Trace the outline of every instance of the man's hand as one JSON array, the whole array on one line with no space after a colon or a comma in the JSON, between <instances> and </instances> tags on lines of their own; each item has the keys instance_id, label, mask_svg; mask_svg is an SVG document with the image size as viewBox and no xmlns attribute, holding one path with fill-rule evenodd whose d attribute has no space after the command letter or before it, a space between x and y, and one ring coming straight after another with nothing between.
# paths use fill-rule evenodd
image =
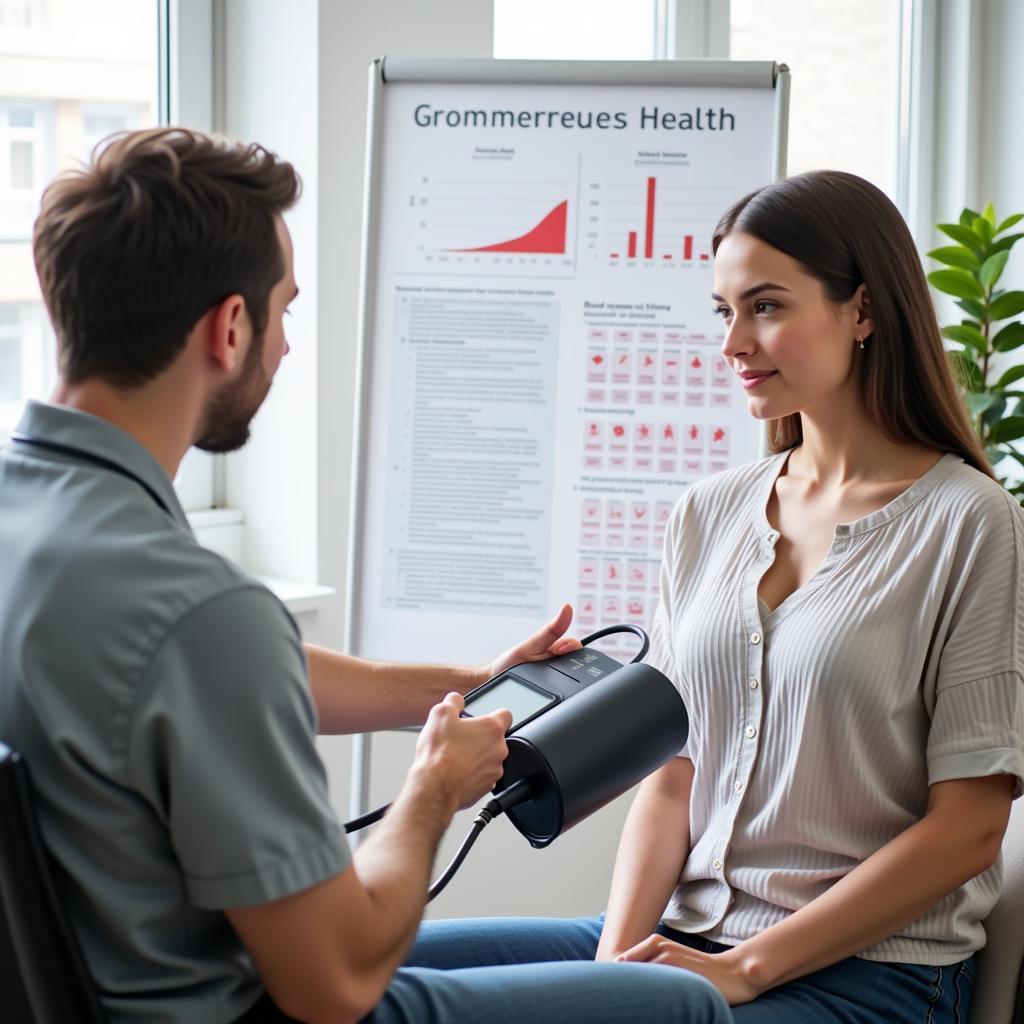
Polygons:
<instances>
[{"instance_id":1,"label":"man's hand","mask_svg":"<svg viewBox=\"0 0 1024 1024\"><path fill-rule=\"evenodd\" d=\"M502 764L508 754L504 736L513 719L508 710L499 710L483 716L463 719L459 717L464 705L464 698L454 691L432 708L418 739L413 770L419 769L429 774L460 808L470 807L492 789L502 773Z\"/></svg>"},{"instance_id":2,"label":"man's hand","mask_svg":"<svg viewBox=\"0 0 1024 1024\"><path fill-rule=\"evenodd\" d=\"M704 977L715 985L730 1005L738 1005L751 1001L759 995L760 991L748 976L740 946L717 954L701 952L675 942L659 934L653 934L614 959L620 962L645 962L685 968Z\"/></svg>"},{"instance_id":3,"label":"man's hand","mask_svg":"<svg viewBox=\"0 0 1024 1024\"><path fill-rule=\"evenodd\" d=\"M564 604L554 618L536 633L503 653L489 665L481 669L481 682L494 677L514 665L547 659L579 649L581 645L578 640L564 636L573 618L573 610L570 604Z\"/></svg>"}]
</instances>

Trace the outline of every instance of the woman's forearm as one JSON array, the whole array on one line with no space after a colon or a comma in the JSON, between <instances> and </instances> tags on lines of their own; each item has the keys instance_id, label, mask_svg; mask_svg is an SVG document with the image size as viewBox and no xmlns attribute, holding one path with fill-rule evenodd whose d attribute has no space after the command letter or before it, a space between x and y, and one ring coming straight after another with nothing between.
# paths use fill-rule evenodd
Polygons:
<instances>
[{"instance_id":1,"label":"woman's forearm","mask_svg":"<svg viewBox=\"0 0 1024 1024\"><path fill-rule=\"evenodd\" d=\"M686 758L675 758L642 783L625 823L616 858L604 927L597 954L598 960L609 960L650 934L657 925L677 881L689 849L689 799L693 776L693 763Z\"/></svg>"},{"instance_id":2,"label":"woman's forearm","mask_svg":"<svg viewBox=\"0 0 1024 1024\"><path fill-rule=\"evenodd\" d=\"M926 817L892 840L816 899L775 926L736 947L728 956L734 957L759 992L860 953L904 929L950 893L989 867L997 857L1009 813L1014 781L1009 775L957 780L935 784Z\"/></svg>"}]
</instances>

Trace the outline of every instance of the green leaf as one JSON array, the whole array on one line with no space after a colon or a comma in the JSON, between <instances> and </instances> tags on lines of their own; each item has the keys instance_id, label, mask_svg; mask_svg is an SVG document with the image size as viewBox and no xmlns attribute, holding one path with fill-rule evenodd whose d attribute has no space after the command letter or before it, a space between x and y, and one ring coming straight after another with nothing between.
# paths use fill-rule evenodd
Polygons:
<instances>
[{"instance_id":1,"label":"green leaf","mask_svg":"<svg viewBox=\"0 0 1024 1024\"><path fill-rule=\"evenodd\" d=\"M984 321L988 320L988 313L984 304L972 299L961 299L954 304L978 321Z\"/></svg>"},{"instance_id":2,"label":"green leaf","mask_svg":"<svg viewBox=\"0 0 1024 1024\"><path fill-rule=\"evenodd\" d=\"M934 287L947 294L966 299L979 298L985 298L985 293L978 281L971 273L957 268L934 271L928 275L928 280Z\"/></svg>"},{"instance_id":3,"label":"green leaf","mask_svg":"<svg viewBox=\"0 0 1024 1024\"><path fill-rule=\"evenodd\" d=\"M1007 291L993 301L990 308L991 318L994 322L1015 316L1024 311L1024 291ZM956 273L951 270L944 273Z\"/></svg>"},{"instance_id":4,"label":"green leaf","mask_svg":"<svg viewBox=\"0 0 1024 1024\"><path fill-rule=\"evenodd\" d=\"M989 255L995 252L1011 249L1020 239L1024 238L1024 233L1009 235L993 243L989 249Z\"/></svg>"},{"instance_id":5,"label":"green leaf","mask_svg":"<svg viewBox=\"0 0 1024 1024\"><path fill-rule=\"evenodd\" d=\"M1003 352L1010 351L1024 345L1024 323L1016 321L1005 326L997 332L992 340L992 346L995 351Z\"/></svg>"},{"instance_id":6,"label":"green leaf","mask_svg":"<svg viewBox=\"0 0 1024 1024\"><path fill-rule=\"evenodd\" d=\"M987 352L987 342L977 327L967 324L961 324L944 327L941 330L942 335L948 339L959 342L976 350L983 355Z\"/></svg>"},{"instance_id":7,"label":"green leaf","mask_svg":"<svg viewBox=\"0 0 1024 1024\"><path fill-rule=\"evenodd\" d=\"M1024 436L1024 416L1013 416L1001 420L992 427L989 437L990 443L997 444L1016 440Z\"/></svg>"},{"instance_id":8,"label":"green leaf","mask_svg":"<svg viewBox=\"0 0 1024 1024\"><path fill-rule=\"evenodd\" d=\"M1014 382L1024 377L1024 365L1020 365L1009 368L1000 378L994 386L1001 391Z\"/></svg>"},{"instance_id":9,"label":"green leaf","mask_svg":"<svg viewBox=\"0 0 1024 1024\"><path fill-rule=\"evenodd\" d=\"M1000 234L1005 230L1024 219L1024 213L1019 213L1008 217L999 224L996 229L996 235Z\"/></svg>"},{"instance_id":10,"label":"green leaf","mask_svg":"<svg viewBox=\"0 0 1024 1024\"><path fill-rule=\"evenodd\" d=\"M984 425L990 429L995 424L1003 419L1006 413L1008 403L1004 396L996 396L996 400L982 413L981 419Z\"/></svg>"},{"instance_id":11,"label":"green leaf","mask_svg":"<svg viewBox=\"0 0 1024 1024\"><path fill-rule=\"evenodd\" d=\"M981 214L969 208L964 208L960 215L959 224L962 226L970 228L970 226L973 222Z\"/></svg>"},{"instance_id":12,"label":"green leaf","mask_svg":"<svg viewBox=\"0 0 1024 1024\"><path fill-rule=\"evenodd\" d=\"M970 413L974 416L979 416L992 406L998 399L997 395L981 392L983 393L970 393L965 396L965 402Z\"/></svg>"},{"instance_id":13,"label":"green leaf","mask_svg":"<svg viewBox=\"0 0 1024 1024\"><path fill-rule=\"evenodd\" d=\"M994 232L994 225L984 216L980 216L972 222L972 228L983 240L987 246L992 240Z\"/></svg>"},{"instance_id":14,"label":"green leaf","mask_svg":"<svg viewBox=\"0 0 1024 1024\"><path fill-rule=\"evenodd\" d=\"M985 454L988 461L993 468L1005 457L1006 452L998 447L985 446Z\"/></svg>"},{"instance_id":15,"label":"green leaf","mask_svg":"<svg viewBox=\"0 0 1024 1024\"><path fill-rule=\"evenodd\" d=\"M985 241L970 226L951 224L938 224L938 229L951 238L970 249L980 256L985 247ZM978 217L971 222L975 223Z\"/></svg>"},{"instance_id":16,"label":"green leaf","mask_svg":"<svg viewBox=\"0 0 1024 1024\"><path fill-rule=\"evenodd\" d=\"M949 246L935 249L926 254L931 258L951 266L958 267L972 271L980 270L980 262L972 251L962 246Z\"/></svg>"},{"instance_id":17,"label":"green leaf","mask_svg":"<svg viewBox=\"0 0 1024 1024\"><path fill-rule=\"evenodd\" d=\"M982 264L979 275L982 286L986 289L992 289L999 279L1008 259L1009 253L1006 249L993 254Z\"/></svg>"},{"instance_id":18,"label":"green leaf","mask_svg":"<svg viewBox=\"0 0 1024 1024\"><path fill-rule=\"evenodd\" d=\"M985 219L989 222L990 226L994 229L996 224L996 218L994 206L991 202L988 202L985 207L981 215Z\"/></svg>"},{"instance_id":19,"label":"green leaf","mask_svg":"<svg viewBox=\"0 0 1024 1024\"><path fill-rule=\"evenodd\" d=\"M969 355L963 352L949 352L948 354L954 373L962 389L972 392L981 392L984 388L984 382L980 368Z\"/></svg>"}]
</instances>

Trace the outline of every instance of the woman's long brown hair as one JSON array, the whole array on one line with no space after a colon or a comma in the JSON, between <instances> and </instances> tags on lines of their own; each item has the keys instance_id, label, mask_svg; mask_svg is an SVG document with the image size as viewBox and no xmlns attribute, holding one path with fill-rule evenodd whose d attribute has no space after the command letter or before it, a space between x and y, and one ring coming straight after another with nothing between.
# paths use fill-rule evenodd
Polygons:
<instances>
[{"instance_id":1,"label":"woman's long brown hair","mask_svg":"<svg viewBox=\"0 0 1024 1024\"><path fill-rule=\"evenodd\" d=\"M722 239L735 231L748 234L797 260L807 272L822 282L828 299L838 303L849 300L862 282L866 287L874 328L858 356L860 396L866 412L890 440L899 443L916 443L955 454L990 477L995 477L960 397L942 339L921 263L907 226L895 206L877 187L850 173L815 170L762 188L737 202L720 220L712 240L715 253ZM799 413L768 421L769 448L775 453L796 446L803 440Z\"/></svg>"}]
</instances>

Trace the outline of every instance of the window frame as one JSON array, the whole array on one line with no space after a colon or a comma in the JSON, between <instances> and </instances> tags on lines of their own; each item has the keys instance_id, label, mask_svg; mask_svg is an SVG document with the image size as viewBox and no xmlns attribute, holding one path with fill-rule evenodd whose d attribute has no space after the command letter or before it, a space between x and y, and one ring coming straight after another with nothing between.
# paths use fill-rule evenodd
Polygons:
<instances>
[{"instance_id":1,"label":"window frame","mask_svg":"<svg viewBox=\"0 0 1024 1024\"><path fill-rule=\"evenodd\" d=\"M215 0L158 0L158 68L159 82L158 117L161 124L185 125L203 131L217 131L218 92L214 68L222 64L222 47L223 5ZM222 508L224 504L224 457L208 455L193 448L185 454L174 482L176 491L185 511L202 516L205 511Z\"/></svg>"}]
</instances>

